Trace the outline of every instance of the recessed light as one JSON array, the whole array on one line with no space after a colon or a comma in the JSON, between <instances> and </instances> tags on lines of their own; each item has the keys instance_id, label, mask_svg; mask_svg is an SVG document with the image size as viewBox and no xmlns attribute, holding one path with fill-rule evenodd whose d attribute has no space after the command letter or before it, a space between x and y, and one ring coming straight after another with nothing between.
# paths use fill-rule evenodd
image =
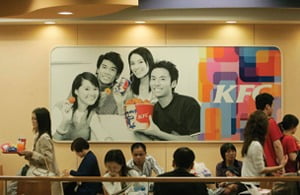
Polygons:
<instances>
[{"instance_id":1,"label":"recessed light","mask_svg":"<svg viewBox=\"0 0 300 195\"><path fill-rule=\"evenodd\" d=\"M56 22L52 21L48 21L44 22L44 24L56 24Z\"/></svg>"},{"instance_id":2,"label":"recessed light","mask_svg":"<svg viewBox=\"0 0 300 195\"><path fill-rule=\"evenodd\" d=\"M58 12L58 14L63 15L72 15L74 13L67 11L61 11L63 12Z\"/></svg>"},{"instance_id":3,"label":"recessed light","mask_svg":"<svg viewBox=\"0 0 300 195\"><path fill-rule=\"evenodd\" d=\"M135 21L136 24L143 24L147 22L144 21Z\"/></svg>"},{"instance_id":4,"label":"recessed light","mask_svg":"<svg viewBox=\"0 0 300 195\"><path fill-rule=\"evenodd\" d=\"M231 24L238 23L235 21L226 21L226 23Z\"/></svg>"}]
</instances>

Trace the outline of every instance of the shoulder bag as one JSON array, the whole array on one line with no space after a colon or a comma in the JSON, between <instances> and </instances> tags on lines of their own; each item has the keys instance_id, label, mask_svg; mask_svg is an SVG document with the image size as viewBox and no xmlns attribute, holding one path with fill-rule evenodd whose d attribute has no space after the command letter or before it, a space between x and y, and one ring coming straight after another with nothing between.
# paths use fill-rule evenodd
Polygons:
<instances>
[{"instance_id":1,"label":"shoulder bag","mask_svg":"<svg viewBox=\"0 0 300 195\"><path fill-rule=\"evenodd\" d=\"M33 168L32 172L33 176L56 176L56 175L55 173L50 171L48 164L46 160L47 159L44 159L45 163L47 169L41 168Z\"/></svg>"}]
</instances>

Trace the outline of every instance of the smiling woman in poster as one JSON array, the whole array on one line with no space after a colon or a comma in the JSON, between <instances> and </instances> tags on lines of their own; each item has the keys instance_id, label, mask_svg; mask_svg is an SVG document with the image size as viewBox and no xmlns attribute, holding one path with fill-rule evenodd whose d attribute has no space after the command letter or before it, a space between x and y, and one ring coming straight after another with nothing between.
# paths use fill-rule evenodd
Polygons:
<instances>
[{"instance_id":1,"label":"smiling woman in poster","mask_svg":"<svg viewBox=\"0 0 300 195\"><path fill-rule=\"evenodd\" d=\"M154 63L153 57L151 53L147 48L143 47L138 47L131 51L128 56L128 62L130 71L130 75L129 84L128 88L122 93L118 87L120 87L122 80L116 85L114 87L114 98L117 103L118 111L119 114L124 114L124 104L125 100L134 98L138 98L142 100L147 100L150 102L155 102L157 101L151 92L149 81L149 72L153 69ZM98 78L99 80L99 75Z\"/></svg>"},{"instance_id":2,"label":"smiling woman in poster","mask_svg":"<svg viewBox=\"0 0 300 195\"><path fill-rule=\"evenodd\" d=\"M149 72L153 69L154 63L153 57L151 53L147 48L143 47L138 47L130 52L128 58L128 60L130 71L131 90L133 94L133 97L139 98L143 100L155 101L156 98L155 98L151 92L149 81L150 80L149 76Z\"/></svg>"},{"instance_id":3,"label":"smiling woman in poster","mask_svg":"<svg viewBox=\"0 0 300 195\"><path fill-rule=\"evenodd\" d=\"M104 138L94 138L94 131L101 131L101 125L96 114L95 113L95 109L98 105L99 99L99 85L96 76L88 72L84 72L78 75L77 75L72 84L72 89L71 91L72 97L65 101L57 103L53 111L53 132L54 130L53 138L57 140L73 140L79 137L82 137L87 140L92 140L105 139L106 135L105 132L101 133ZM97 130L92 127L92 124L97 124Z\"/></svg>"}]
</instances>

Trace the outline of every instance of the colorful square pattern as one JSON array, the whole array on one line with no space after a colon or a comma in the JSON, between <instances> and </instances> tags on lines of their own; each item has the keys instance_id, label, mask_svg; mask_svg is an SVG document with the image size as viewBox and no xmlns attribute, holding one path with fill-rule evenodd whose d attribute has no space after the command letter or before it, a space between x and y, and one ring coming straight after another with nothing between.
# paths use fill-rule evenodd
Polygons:
<instances>
[{"instance_id":1,"label":"colorful square pattern","mask_svg":"<svg viewBox=\"0 0 300 195\"><path fill-rule=\"evenodd\" d=\"M281 90L281 54L279 49L275 47L199 47L198 79L198 92L199 90L198 98L201 103L201 134L198 140L243 140L243 131L249 114L255 110L255 104L254 100L256 95L263 92L267 92L273 95L275 99L273 115L278 121L281 111L281 103L282 99Z\"/></svg>"}]
</instances>

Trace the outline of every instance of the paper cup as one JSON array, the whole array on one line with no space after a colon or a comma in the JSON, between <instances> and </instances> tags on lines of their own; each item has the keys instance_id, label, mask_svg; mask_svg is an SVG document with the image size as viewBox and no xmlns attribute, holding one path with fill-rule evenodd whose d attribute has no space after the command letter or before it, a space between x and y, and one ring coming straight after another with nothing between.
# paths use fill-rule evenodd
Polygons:
<instances>
[{"instance_id":1,"label":"paper cup","mask_svg":"<svg viewBox=\"0 0 300 195\"><path fill-rule=\"evenodd\" d=\"M130 85L130 81L127 79L123 77L122 77L118 83L117 82L115 89L114 87L115 91L115 92L120 93L122 95L125 93L129 86Z\"/></svg>"},{"instance_id":2,"label":"paper cup","mask_svg":"<svg viewBox=\"0 0 300 195\"><path fill-rule=\"evenodd\" d=\"M140 103L138 104L134 104L126 105L125 108L125 116L126 122L128 129L133 130L142 129L147 129L150 125L150 123L149 116L152 115L153 111L153 104L147 103Z\"/></svg>"},{"instance_id":3,"label":"paper cup","mask_svg":"<svg viewBox=\"0 0 300 195\"><path fill-rule=\"evenodd\" d=\"M17 144L17 151L20 152L24 151L25 149L26 143L26 139L24 138L19 138Z\"/></svg>"}]
</instances>

